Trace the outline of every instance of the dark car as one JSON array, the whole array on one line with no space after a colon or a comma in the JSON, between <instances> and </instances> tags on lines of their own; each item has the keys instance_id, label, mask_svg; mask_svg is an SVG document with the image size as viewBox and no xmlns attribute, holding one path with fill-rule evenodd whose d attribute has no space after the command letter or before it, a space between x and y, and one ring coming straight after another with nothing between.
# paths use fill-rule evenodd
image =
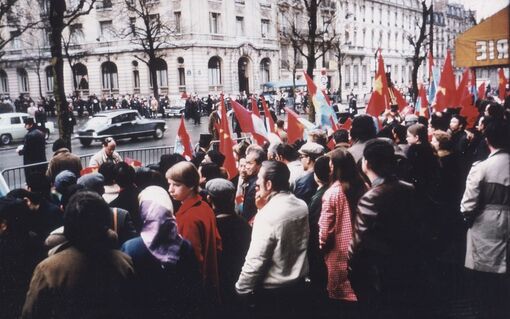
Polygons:
<instances>
[{"instance_id":1,"label":"dark car","mask_svg":"<svg viewBox=\"0 0 510 319\"><path fill-rule=\"evenodd\" d=\"M166 128L166 124L164 120L143 119L136 110L116 110L114 111L108 111L97 114L90 118L87 122L78 132L77 136L83 146L89 146L95 140L102 140L107 137L115 137L116 139L131 138L135 138L145 136L152 136L157 139L162 139Z\"/></svg>"}]
</instances>

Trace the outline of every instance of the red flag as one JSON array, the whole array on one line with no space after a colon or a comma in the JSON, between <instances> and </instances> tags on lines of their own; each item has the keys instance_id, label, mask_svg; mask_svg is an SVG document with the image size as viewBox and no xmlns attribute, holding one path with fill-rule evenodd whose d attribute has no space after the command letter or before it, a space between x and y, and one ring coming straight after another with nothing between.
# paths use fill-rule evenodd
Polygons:
<instances>
[{"instance_id":1,"label":"red flag","mask_svg":"<svg viewBox=\"0 0 510 319\"><path fill-rule=\"evenodd\" d=\"M446 59L443 67L436 97L436 102L435 107L436 111L442 111L446 108L454 106L456 92L455 77L451 61L451 55L448 49Z\"/></svg>"},{"instance_id":2,"label":"red flag","mask_svg":"<svg viewBox=\"0 0 510 319\"><path fill-rule=\"evenodd\" d=\"M336 143L333 137L332 136L327 144L327 148L328 146L329 150L333 150L335 148L336 144Z\"/></svg>"},{"instance_id":3,"label":"red flag","mask_svg":"<svg viewBox=\"0 0 510 319\"><path fill-rule=\"evenodd\" d=\"M225 157L224 165L223 166L226 170L230 179L234 178L237 174L237 169L235 159L233 153L233 148L234 144L231 136L226 109L224 101L223 94L221 94L220 104L221 112L221 118L219 134L220 146L220 151Z\"/></svg>"},{"instance_id":4,"label":"red flag","mask_svg":"<svg viewBox=\"0 0 510 319\"><path fill-rule=\"evenodd\" d=\"M257 102L254 97L251 98L252 108L252 113L256 116L260 118L261 117L260 114Z\"/></svg>"},{"instance_id":5,"label":"red flag","mask_svg":"<svg viewBox=\"0 0 510 319\"><path fill-rule=\"evenodd\" d=\"M504 100L506 96L506 86L508 82L508 81L505 76L503 68L500 68L498 72L499 78L498 82L499 84L498 91L500 100L504 101Z\"/></svg>"},{"instance_id":6,"label":"red flag","mask_svg":"<svg viewBox=\"0 0 510 319\"><path fill-rule=\"evenodd\" d=\"M243 132L247 133L251 133L252 135L259 145L263 145L265 138L256 131L253 121L252 114L251 112L235 101L231 101L234 112L237 119Z\"/></svg>"},{"instance_id":7,"label":"red flag","mask_svg":"<svg viewBox=\"0 0 510 319\"><path fill-rule=\"evenodd\" d=\"M373 86L373 91L370 99L366 109L366 113L371 115L377 117L386 109L389 108L390 99L389 92L386 75L384 66L384 62L381 54L381 50L379 49L378 67L376 73Z\"/></svg>"},{"instance_id":8,"label":"red flag","mask_svg":"<svg viewBox=\"0 0 510 319\"><path fill-rule=\"evenodd\" d=\"M292 144L297 141L303 139L304 131L304 125L299 121L298 116L295 112L286 107L285 109L287 113L287 128L288 144Z\"/></svg>"},{"instance_id":9,"label":"red flag","mask_svg":"<svg viewBox=\"0 0 510 319\"><path fill-rule=\"evenodd\" d=\"M392 90L395 97L396 103L398 106L400 113L408 104L408 103L405 99L400 92L400 91L395 88L392 89L394 90Z\"/></svg>"},{"instance_id":10,"label":"red flag","mask_svg":"<svg viewBox=\"0 0 510 319\"><path fill-rule=\"evenodd\" d=\"M193 156L193 152L191 146L191 141L188 133L185 127L184 120L183 116L181 119L179 127L177 133L177 135L179 138L183 148L182 156L186 157L187 156L190 160Z\"/></svg>"},{"instance_id":11,"label":"red flag","mask_svg":"<svg viewBox=\"0 0 510 319\"><path fill-rule=\"evenodd\" d=\"M268 120L269 132L274 133L276 133L275 123L272 117L266 102L263 96L261 96L262 105L264 110L264 115L267 120Z\"/></svg>"},{"instance_id":12,"label":"red flag","mask_svg":"<svg viewBox=\"0 0 510 319\"><path fill-rule=\"evenodd\" d=\"M339 127L342 129L348 130L348 131L350 130L352 125L352 121L350 117L348 117L344 123Z\"/></svg>"},{"instance_id":13,"label":"red flag","mask_svg":"<svg viewBox=\"0 0 510 319\"><path fill-rule=\"evenodd\" d=\"M468 68L465 68L464 73L463 71L462 77L456 92L456 98L454 103L453 103L455 107L460 107L464 97L465 92L464 88L466 88L467 87L470 73ZM469 94L469 90L466 92Z\"/></svg>"},{"instance_id":14,"label":"red flag","mask_svg":"<svg viewBox=\"0 0 510 319\"><path fill-rule=\"evenodd\" d=\"M479 99L485 99L486 87L485 82L482 82L478 88L477 92L478 98Z\"/></svg>"},{"instance_id":15,"label":"red flag","mask_svg":"<svg viewBox=\"0 0 510 319\"><path fill-rule=\"evenodd\" d=\"M465 87L463 95L464 97L462 103L461 101L462 108L460 112L460 115L465 117L467 122L467 128L471 128L475 126L479 115L478 109L472 104L473 98L472 94L469 93L469 88Z\"/></svg>"},{"instance_id":16,"label":"red flag","mask_svg":"<svg viewBox=\"0 0 510 319\"><path fill-rule=\"evenodd\" d=\"M187 93L184 91L181 95L181 99L187 99L188 97Z\"/></svg>"},{"instance_id":17,"label":"red flag","mask_svg":"<svg viewBox=\"0 0 510 319\"><path fill-rule=\"evenodd\" d=\"M428 104L427 95L424 87L423 84L420 86L419 95L419 105L420 107L418 115L426 117L428 119L430 118L430 114Z\"/></svg>"}]
</instances>

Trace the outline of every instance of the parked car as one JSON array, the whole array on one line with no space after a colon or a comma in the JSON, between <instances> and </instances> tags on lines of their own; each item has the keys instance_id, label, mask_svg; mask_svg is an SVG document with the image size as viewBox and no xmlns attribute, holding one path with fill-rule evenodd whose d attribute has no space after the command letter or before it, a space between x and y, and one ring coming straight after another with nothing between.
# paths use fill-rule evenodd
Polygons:
<instances>
[{"instance_id":1,"label":"parked car","mask_svg":"<svg viewBox=\"0 0 510 319\"><path fill-rule=\"evenodd\" d=\"M0 143L3 145L7 145L13 142L18 142L23 140L27 132L23 120L31 116L26 113L14 112L16 113L4 113L0 114ZM40 130L45 134L46 141L50 135L54 130L54 123L50 121L45 123L45 128Z\"/></svg>"},{"instance_id":2,"label":"parked car","mask_svg":"<svg viewBox=\"0 0 510 319\"><path fill-rule=\"evenodd\" d=\"M99 113L90 118L84 126L78 131L77 136L83 146L88 146L94 141L100 141L107 137L114 137L115 139L134 138L146 136L152 136L157 139L162 139L166 128L166 124L164 120L158 120L142 118L136 110L123 110L108 111Z\"/></svg>"},{"instance_id":3,"label":"parked car","mask_svg":"<svg viewBox=\"0 0 510 319\"><path fill-rule=\"evenodd\" d=\"M168 105L168 106L164 108L164 111L165 117L180 117L184 115L185 107L185 100L180 98L170 99Z\"/></svg>"}]
</instances>

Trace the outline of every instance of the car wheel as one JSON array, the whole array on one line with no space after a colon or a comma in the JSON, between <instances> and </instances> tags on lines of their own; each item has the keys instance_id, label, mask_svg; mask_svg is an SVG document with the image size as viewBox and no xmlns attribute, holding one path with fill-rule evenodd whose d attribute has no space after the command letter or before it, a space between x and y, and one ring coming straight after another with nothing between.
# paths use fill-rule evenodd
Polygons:
<instances>
[{"instance_id":1,"label":"car wheel","mask_svg":"<svg viewBox=\"0 0 510 319\"><path fill-rule=\"evenodd\" d=\"M90 146L92 142L92 140L90 139L79 139L81 144L86 147Z\"/></svg>"},{"instance_id":2,"label":"car wheel","mask_svg":"<svg viewBox=\"0 0 510 319\"><path fill-rule=\"evenodd\" d=\"M153 135L155 139L159 139L163 138L164 132L161 127L157 126L155 130Z\"/></svg>"},{"instance_id":3,"label":"car wheel","mask_svg":"<svg viewBox=\"0 0 510 319\"><path fill-rule=\"evenodd\" d=\"M9 145L12 141L12 136L9 134L4 134L0 136L0 140L3 146L4 145Z\"/></svg>"}]
</instances>

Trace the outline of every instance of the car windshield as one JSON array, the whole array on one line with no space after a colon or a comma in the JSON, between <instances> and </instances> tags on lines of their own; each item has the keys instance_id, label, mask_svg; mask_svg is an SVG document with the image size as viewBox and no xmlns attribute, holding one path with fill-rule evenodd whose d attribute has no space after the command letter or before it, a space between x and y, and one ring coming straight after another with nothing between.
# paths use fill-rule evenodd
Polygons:
<instances>
[{"instance_id":1,"label":"car windshield","mask_svg":"<svg viewBox=\"0 0 510 319\"><path fill-rule=\"evenodd\" d=\"M92 117L87 123L86 127L89 129L95 129L103 127L108 124L109 120L109 118L108 117L100 116L94 116L96 117Z\"/></svg>"}]
</instances>

